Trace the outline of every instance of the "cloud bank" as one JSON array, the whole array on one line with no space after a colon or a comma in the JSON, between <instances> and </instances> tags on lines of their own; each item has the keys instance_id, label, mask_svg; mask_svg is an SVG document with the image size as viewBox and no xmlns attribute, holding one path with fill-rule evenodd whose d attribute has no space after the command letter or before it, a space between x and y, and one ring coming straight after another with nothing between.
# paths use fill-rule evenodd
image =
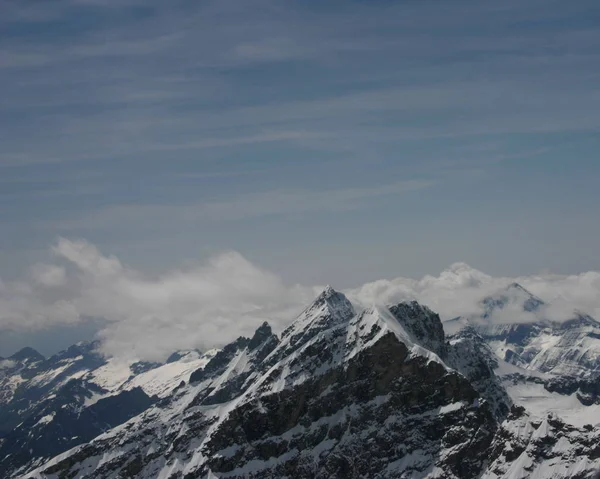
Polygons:
<instances>
[{"instance_id":1,"label":"cloud bank","mask_svg":"<svg viewBox=\"0 0 600 479\"><path fill-rule=\"evenodd\" d=\"M524 299L523 295L508 292L509 303L506 308L494 315L493 321L503 323L532 322L541 317L555 321L564 321L572 318L575 309L600 319L600 272L587 272L576 275L545 274L516 277L493 277L475 269L464 263L455 263L437 276L426 275L421 280L401 277L391 280L381 280L369 283L348 292L348 296L353 300L362 304L382 303L389 304L407 300L417 300L439 313L442 319L451 319L460 316L478 316L484 313L483 298L503 293L509 284L518 283L546 303L536 315L522 310Z\"/></svg>"},{"instance_id":2,"label":"cloud bank","mask_svg":"<svg viewBox=\"0 0 600 479\"><path fill-rule=\"evenodd\" d=\"M51 250L52 261L32 267L26 280L0 283L0 331L37 331L99 318L107 322L98 334L103 343L102 352L108 355L150 360L163 360L174 350L199 347L204 348L221 345L241 335L250 335L257 326L267 319L278 333L313 299L321 287L284 284L278 276L253 264L236 252L226 252L210 259L204 264L152 276L133 269L114 256L105 255L89 242L60 238ZM405 300L419 300L447 319L462 315L477 315L483 312L482 299L503 289L516 281L547 303L542 313L546 317L560 321L571 318L574 310L578 309L600 319L600 272L588 272L577 275L546 274L514 278L490 276L463 263L456 263L436 276L428 275L420 279L399 278L372 282L345 292L357 305L390 304ZM515 307L518 297L493 320L503 322L528 322L538 318Z\"/></svg>"},{"instance_id":3,"label":"cloud bank","mask_svg":"<svg viewBox=\"0 0 600 479\"><path fill-rule=\"evenodd\" d=\"M145 275L129 267L113 256L105 256L93 245L85 241L60 239L52 249L56 264L38 265L31 269L30 281L4 284L0 292L0 330L36 330L84 321L88 318L104 318L108 324L99 332L105 354L155 360L165 359L174 350L198 347L205 348L225 343L241 335L249 335L262 321L269 320L275 328L280 328L298 313L315 293L314 289L284 285L277 276L254 265L235 252L224 253L211 259L205 264L185 270L175 270L156 277Z\"/></svg>"}]
</instances>

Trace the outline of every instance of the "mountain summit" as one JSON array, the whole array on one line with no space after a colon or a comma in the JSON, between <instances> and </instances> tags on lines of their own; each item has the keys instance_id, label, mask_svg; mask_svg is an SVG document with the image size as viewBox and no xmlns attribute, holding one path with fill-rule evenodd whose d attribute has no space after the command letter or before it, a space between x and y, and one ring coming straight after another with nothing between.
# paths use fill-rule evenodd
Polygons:
<instances>
[{"instance_id":1,"label":"mountain summit","mask_svg":"<svg viewBox=\"0 0 600 479\"><path fill-rule=\"evenodd\" d=\"M46 358L34 349L30 347L25 347L20 350L9 357L8 359L14 361L42 361Z\"/></svg>"},{"instance_id":2,"label":"mountain summit","mask_svg":"<svg viewBox=\"0 0 600 479\"><path fill-rule=\"evenodd\" d=\"M481 301L485 311L483 316L487 318L493 315L495 311L501 310L510 305L515 305L524 311L532 313L538 311L545 303L519 284L514 282L496 294L486 297Z\"/></svg>"}]
</instances>

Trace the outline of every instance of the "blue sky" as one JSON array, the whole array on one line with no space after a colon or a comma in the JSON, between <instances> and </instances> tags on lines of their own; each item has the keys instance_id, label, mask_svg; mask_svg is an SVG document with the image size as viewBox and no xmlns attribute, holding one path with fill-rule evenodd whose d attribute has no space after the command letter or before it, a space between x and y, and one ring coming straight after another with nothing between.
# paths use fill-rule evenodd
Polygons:
<instances>
[{"instance_id":1,"label":"blue sky","mask_svg":"<svg viewBox=\"0 0 600 479\"><path fill-rule=\"evenodd\" d=\"M458 1L253 1L56 0L1 3L0 18L0 277L5 281L20 277L31 265L43 260L58 237L83 238L139 270L152 275L232 249L291 283L332 284L345 289L378 278L436 273L458 260L492 274L513 276L546 271L569 273L600 269L597 238L600 234L600 157L600 7L596 1L511 0L504 2Z\"/></svg>"}]
</instances>

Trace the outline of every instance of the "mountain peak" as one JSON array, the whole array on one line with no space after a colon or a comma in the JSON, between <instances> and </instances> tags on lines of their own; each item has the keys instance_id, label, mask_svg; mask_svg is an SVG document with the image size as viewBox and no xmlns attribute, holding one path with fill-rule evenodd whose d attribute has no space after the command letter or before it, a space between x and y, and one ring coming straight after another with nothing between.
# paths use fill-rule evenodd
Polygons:
<instances>
[{"instance_id":1,"label":"mountain peak","mask_svg":"<svg viewBox=\"0 0 600 479\"><path fill-rule=\"evenodd\" d=\"M327 285L323 290L317 297L317 299L327 299L339 293L332 287L333 286Z\"/></svg>"},{"instance_id":2,"label":"mountain peak","mask_svg":"<svg viewBox=\"0 0 600 479\"><path fill-rule=\"evenodd\" d=\"M255 332L248 345L249 350L254 350L269 338L272 336L272 330L270 325L265 321L261 326L257 328Z\"/></svg>"},{"instance_id":3,"label":"mountain peak","mask_svg":"<svg viewBox=\"0 0 600 479\"><path fill-rule=\"evenodd\" d=\"M337 291L330 286L327 286L308 308L305 310L305 314L317 310L325 308L332 316L344 316L346 319L353 314L354 310L352 305L345 295Z\"/></svg>"},{"instance_id":4,"label":"mountain peak","mask_svg":"<svg viewBox=\"0 0 600 479\"><path fill-rule=\"evenodd\" d=\"M490 317L495 311L500 310L509 305L516 305L520 307L526 312L535 312L545 304L542 300L531 293L517 282L513 282L495 294L488 296L482 300L482 304L485 310L484 318Z\"/></svg>"},{"instance_id":5,"label":"mountain peak","mask_svg":"<svg viewBox=\"0 0 600 479\"><path fill-rule=\"evenodd\" d=\"M531 293L527 290L523 286L516 282L511 282L506 288L506 290L518 290L526 293L531 295Z\"/></svg>"},{"instance_id":6,"label":"mountain peak","mask_svg":"<svg viewBox=\"0 0 600 479\"><path fill-rule=\"evenodd\" d=\"M20 350L9 357L8 359L16 361L33 360L37 361L41 361L46 358L34 349L30 347L25 347Z\"/></svg>"},{"instance_id":7,"label":"mountain peak","mask_svg":"<svg viewBox=\"0 0 600 479\"><path fill-rule=\"evenodd\" d=\"M417 341L425 347L442 357L445 355L445 335L442 323L439 316L427 307L414 300L409 302L402 302L390 307L389 310L397 320L401 322L404 326Z\"/></svg>"},{"instance_id":8,"label":"mountain peak","mask_svg":"<svg viewBox=\"0 0 600 479\"><path fill-rule=\"evenodd\" d=\"M345 295L328 286L319 294L310 306L305 309L287 329L283 332L281 336L283 343L282 348L290 348L295 349L304 344L320 332L347 322L354 316L355 312L352 303L347 299Z\"/></svg>"}]
</instances>

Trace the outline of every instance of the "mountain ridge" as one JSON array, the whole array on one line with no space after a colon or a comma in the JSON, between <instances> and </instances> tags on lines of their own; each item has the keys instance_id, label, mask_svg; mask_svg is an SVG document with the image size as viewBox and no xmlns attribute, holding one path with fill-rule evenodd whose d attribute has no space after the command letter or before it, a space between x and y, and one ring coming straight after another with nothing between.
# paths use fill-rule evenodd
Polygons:
<instances>
[{"instance_id":1,"label":"mountain ridge","mask_svg":"<svg viewBox=\"0 0 600 479\"><path fill-rule=\"evenodd\" d=\"M278 338L264 321L250 338L241 337L220 349L201 354L193 351L175 355L162 365L124 369L108 360L98 367L81 375L77 383L82 399L66 405L82 412L138 388L151 403L140 397L143 411L134 410L98 436L52 458L42 455L4 469L14 478L99 478L120 476L144 478L257 477L395 477L517 477L521 474L542 478L553 466L558 478L585 477L600 465L600 455L594 445L598 431L549 418L539 409L535 415L524 411L513 391L541 388L554 398L583 398L582 408L598 408L595 382L552 382L543 374L521 368L503 359L477 329L469 325L454 334L446 335L440 316L416 301L358 309L342 294L327 286ZM56 419L43 410L36 417L42 432ZM67 369L77 356L62 354L56 364ZM582 457L576 458L566 449L557 449L559 441L567 441ZM554 444L550 450L540 444Z\"/></svg>"}]
</instances>

